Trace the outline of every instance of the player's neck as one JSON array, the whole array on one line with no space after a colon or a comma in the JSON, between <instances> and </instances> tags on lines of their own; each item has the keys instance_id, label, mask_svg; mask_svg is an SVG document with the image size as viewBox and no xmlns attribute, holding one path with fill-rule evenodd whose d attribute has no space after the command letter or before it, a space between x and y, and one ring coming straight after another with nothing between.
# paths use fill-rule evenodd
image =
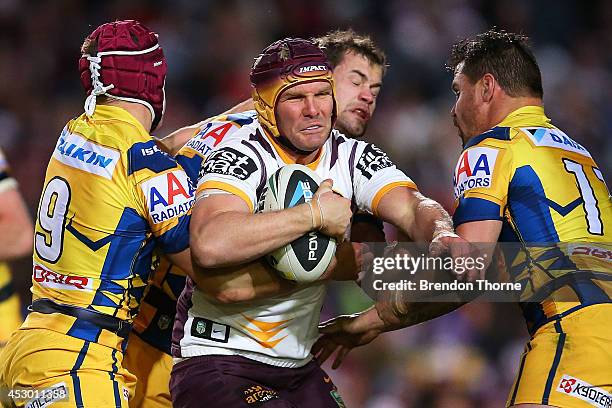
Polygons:
<instances>
[{"instance_id":1,"label":"player's neck","mask_svg":"<svg viewBox=\"0 0 612 408\"><path fill-rule=\"evenodd\" d=\"M527 106L543 106L543 102L541 98L527 96L523 97L509 97L507 96L501 99L495 104L498 106L491 106L489 118L489 126L487 130L494 127L500 123L510 114L520 108Z\"/></svg>"},{"instance_id":2,"label":"player's neck","mask_svg":"<svg viewBox=\"0 0 612 408\"><path fill-rule=\"evenodd\" d=\"M137 120L141 123L145 130L150 131L152 123L152 118L150 110L142 104L134 102L129 102L115 99L111 99L105 103L107 105L116 106L126 110Z\"/></svg>"}]
</instances>

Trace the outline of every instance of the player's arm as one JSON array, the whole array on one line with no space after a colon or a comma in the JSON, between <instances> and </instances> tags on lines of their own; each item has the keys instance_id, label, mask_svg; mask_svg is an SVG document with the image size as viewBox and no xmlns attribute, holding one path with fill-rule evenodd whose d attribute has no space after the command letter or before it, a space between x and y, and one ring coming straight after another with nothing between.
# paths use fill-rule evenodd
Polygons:
<instances>
[{"instance_id":1,"label":"player's arm","mask_svg":"<svg viewBox=\"0 0 612 408\"><path fill-rule=\"evenodd\" d=\"M426 197L417 191L408 187L399 186L386 193L381 199L377 208L377 215L383 220L389 222L399 228L408 235L415 241L423 241L430 242L439 236L450 234L454 235L451 218L441 205L435 201Z\"/></svg>"},{"instance_id":2,"label":"player's arm","mask_svg":"<svg viewBox=\"0 0 612 408\"><path fill-rule=\"evenodd\" d=\"M2 188L2 183L0 183L0 232L0 260L8 260L26 256L32 253L34 240L33 235L34 227L30 216L24 201L18 189L14 186L9 186Z\"/></svg>"},{"instance_id":3,"label":"player's arm","mask_svg":"<svg viewBox=\"0 0 612 408\"><path fill-rule=\"evenodd\" d=\"M213 118L208 118L195 124L178 129L159 141L164 147L167 152L173 156L175 156L178 152L194 135L200 128ZM254 105L252 99L249 98L224 112L222 114L228 114L244 112L248 110L254 110Z\"/></svg>"},{"instance_id":4,"label":"player's arm","mask_svg":"<svg viewBox=\"0 0 612 408\"><path fill-rule=\"evenodd\" d=\"M193 209L190 231L190 245L195 264L205 268L217 268L231 266L253 261L279 248L313 230L318 230L330 236L342 236L347 228L350 217L350 202L331 191L331 181L324 181L315 194L311 202L278 211L253 214L245 200L235 194L207 194L206 189L201 193L203 197L197 201Z\"/></svg>"},{"instance_id":5,"label":"player's arm","mask_svg":"<svg viewBox=\"0 0 612 408\"><path fill-rule=\"evenodd\" d=\"M194 135L206 121L204 121L195 124L178 129L171 133L167 136L162 139L158 140L159 144L162 145L163 149L172 156L175 156L179 151Z\"/></svg>"}]
</instances>

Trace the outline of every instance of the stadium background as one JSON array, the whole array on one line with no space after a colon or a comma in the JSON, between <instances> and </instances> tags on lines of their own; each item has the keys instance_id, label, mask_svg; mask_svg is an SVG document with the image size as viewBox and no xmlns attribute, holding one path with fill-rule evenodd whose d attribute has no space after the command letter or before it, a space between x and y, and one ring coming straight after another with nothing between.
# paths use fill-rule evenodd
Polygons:
<instances>
[{"instance_id":1,"label":"stadium background","mask_svg":"<svg viewBox=\"0 0 612 408\"><path fill-rule=\"evenodd\" d=\"M160 137L177 128L222 111L249 96L248 72L254 56L271 41L286 36L314 36L336 28L350 28L370 34L389 56L390 66L367 137L388 152L394 161L416 181L422 191L450 208L452 197L452 170L461 147L449 113L454 97L450 90L451 75L443 67L450 46L456 39L494 26L531 35L543 75L546 111L555 123L594 154L609 184L612 167L612 61L612 1L505 0L501 1L468 0L378 1L357 0L315 1L191 1L187 0L82 2L77 0L49 1L1 0L0 11L0 145L5 150L31 211L34 215L47 161L65 121L83 111L84 94L78 81L77 62L81 41L97 24L114 19L137 18L159 33L170 66L167 82L168 109L164 124L155 134ZM427 324L382 336L369 346L353 352L340 370L331 373L349 407L385 408L404 407L497 407L503 404L527 335L518 309L515 305L478 303ZM335 287L323 315L355 311L364 306L364 298L348 287ZM29 303L30 260L14 262L15 282L25 304Z\"/></svg>"}]
</instances>

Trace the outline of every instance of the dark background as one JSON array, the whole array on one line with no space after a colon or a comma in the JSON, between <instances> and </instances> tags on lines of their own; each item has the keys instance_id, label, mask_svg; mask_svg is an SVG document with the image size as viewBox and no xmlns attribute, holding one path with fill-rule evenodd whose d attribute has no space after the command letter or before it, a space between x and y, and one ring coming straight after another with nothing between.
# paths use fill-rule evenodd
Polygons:
<instances>
[{"instance_id":1,"label":"dark background","mask_svg":"<svg viewBox=\"0 0 612 408\"><path fill-rule=\"evenodd\" d=\"M77 62L82 39L98 25L113 19L137 18L158 32L170 66L167 82L168 109L164 124L155 134L160 137L178 128L220 112L249 96L248 72L254 57L269 43L284 36L314 37L332 29L351 27L360 32L369 33L388 54L390 66L367 138L381 146L402 169L416 181L422 192L449 207L452 203L452 171L461 148L449 112L455 98L450 90L451 75L443 68L450 45L459 38L485 30L493 26L530 35L543 74L546 111L555 124L592 152L609 183L612 166L612 145L608 142L612 127L612 1L447 0L397 1L336 0L322 1L188 1L35 1L1 0L0 11L0 141L33 215L38 204L45 168L57 138L65 122L83 111L84 94L78 79ZM427 324L383 336L367 348L357 349L333 378L350 407L384 408L403 407L501 407L510 388L526 336L517 306L479 303ZM324 314L359 310L368 303L358 291L344 286L334 290ZM29 303L30 260L15 263L15 280L25 302Z\"/></svg>"}]
</instances>

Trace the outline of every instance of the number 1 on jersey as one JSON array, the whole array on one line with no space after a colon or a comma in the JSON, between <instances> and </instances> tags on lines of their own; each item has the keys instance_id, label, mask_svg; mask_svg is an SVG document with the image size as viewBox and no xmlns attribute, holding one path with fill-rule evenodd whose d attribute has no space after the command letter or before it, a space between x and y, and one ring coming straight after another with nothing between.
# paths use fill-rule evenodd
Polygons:
<instances>
[{"instance_id":1,"label":"number 1 on jersey","mask_svg":"<svg viewBox=\"0 0 612 408\"><path fill-rule=\"evenodd\" d=\"M598 203L593 190L581 164L567 159L563 159L563 162L567 171L573 174L576 178L578 188L583 200L585 213L586 213L587 229L590 234L599 235L603 235L603 228L600 211L597 205Z\"/></svg>"},{"instance_id":2,"label":"number 1 on jersey","mask_svg":"<svg viewBox=\"0 0 612 408\"><path fill-rule=\"evenodd\" d=\"M67 212L71 196L70 186L68 185L67 181L60 177L55 177L49 181L44 190L41 200L38 213L38 224L46 234L36 232L35 241L35 249L38 256L48 262L53 263L57 262L62 253L64 230Z\"/></svg>"}]
</instances>

